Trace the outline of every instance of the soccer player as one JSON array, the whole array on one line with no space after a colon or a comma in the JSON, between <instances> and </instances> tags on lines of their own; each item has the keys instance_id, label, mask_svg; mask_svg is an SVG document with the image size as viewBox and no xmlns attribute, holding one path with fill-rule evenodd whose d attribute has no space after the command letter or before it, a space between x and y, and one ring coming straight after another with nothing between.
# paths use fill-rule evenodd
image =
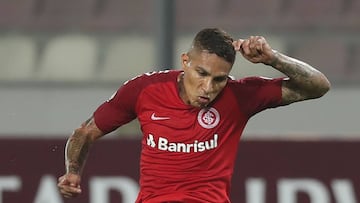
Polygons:
<instances>
[{"instance_id":1,"label":"soccer player","mask_svg":"<svg viewBox=\"0 0 360 203\"><path fill-rule=\"evenodd\" d=\"M189 51L181 55L182 70L174 70L146 73L124 83L113 96L97 108L91 117L75 130L68 140L65 151L66 174L59 178L58 187L64 197L74 197L81 193L80 185L82 172L86 158L92 144L101 137L134 119L138 119L143 133L140 166L140 190L136 203L184 202L189 203L211 202L218 203L230 202L229 193L235 158L240 137L249 118L257 113L269 108L287 105L291 103L321 97L329 90L330 84L326 77L320 72L308 64L273 50L264 38L260 36L252 36L247 39L234 40L223 30L216 28L208 28L200 31L195 37ZM235 61L236 52L240 52L243 57L254 63L262 63L283 73L288 77L272 79L259 77L250 77L237 80L230 78L229 74Z\"/></svg>"}]
</instances>

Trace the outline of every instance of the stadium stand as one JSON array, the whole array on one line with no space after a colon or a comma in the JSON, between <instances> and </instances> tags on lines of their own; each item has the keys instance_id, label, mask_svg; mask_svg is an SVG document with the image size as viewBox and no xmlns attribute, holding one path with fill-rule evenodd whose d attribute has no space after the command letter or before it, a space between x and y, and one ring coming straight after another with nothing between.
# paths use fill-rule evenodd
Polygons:
<instances>
[{"instance_id":1,"label":"stadium stand","mask_svg":"<svg viewBox=\"0 0 360 203\"><path fill-rule=\"evenodd\" d=\"M33 27L40 30L50 31L55 30L84 29L87 21L91 20L93 15L93 11L96 6L97 0L75 0L77 1L65 0L60 1L54 0L38 0L36 6L34 10L34 18L32 24Z\"/></svg>"},{"instance_id":2,"label":"stadium stand","mask_svg":"<svg viewBox=\"0 0 360 203\"><path fill-rule=\"evenodd\" d=\"M206 27L210 26L213 27L221 27L225 28L227 27L234 30L241 31L256 30L260 28L266 28L268 29L278 23L280 11L282 4L281 0L268 1L254 0L246 0L242 1L232 0L224 0L222 1L210 0L205 4L200 1L195 1L186 0L182 1L176 1L176 10L177 25L180 31L192 29L199 26Z\"/></svg>"},{"instance_id":3,"label":"stadium stand","mask_svg":"<svg viewBox=\"0 0 360 203\"><path fill-rule=\"evenodd\" d=\"M157 1L91 0L0 0L0 87L2 98L9 98L2 111L4 127L3 133L15 132L38 133L40 129L48 132L63 133L68 129L70 120L65 115L60 125L52 117L65 108L54 109L44 98L57 95L67 101L75 94L87 98L94 97L102 99L111 95L114 88L124 81L141 73L157 69L155 31L159 24L158 19ZM323 121L322 127L332 134L340 135L344 132L350 132L357 135L359 131L356 127L358 92L360 81L360 0L329 0L325 2L308 0L274 0L270 1L254 0L208 0L204 1L180 0L175 2L175 35L174 66L177 70L180 65L180 54L188 49L191 41L196 33L203 27L222 27L235 37L244 38L250 35L264 35L273 48L308 62L321 70L329 77L333 87L327 99L318 101L324 106L316 119ZM9 110L5 111L19 95L29 95L33 102L30 107L24 106L25 110L44 106L55 111L44 111L44 120L40 114L41 125L37 126L25 121L27 128L18 128L19 122L25 119L10 116L13 112ZM237 78L254 75L277 77L280 73L260 64L253 66L239 55L231 74ZM345 99L350 109L339 108L334 117L330 116L334 106ZM72 117L77 123L90 108L85 107ZM288 123L286 133L298 128ZM309 132L320 128L309 123ZM278 130L269 125L273 133L280 133L283 129ZM91 99L84 102L89 106L94 106ZM308 129L300 128L300 133ZM74 103L83 106L83 102ZM338 85L351 84L345 87ZM345 121L339 123L338 118ZM301 108L302 104L294 106ZM134 132L134 127L128 132ZM55 122L57 128L53 128Z\"/></svg>"},{"instance_id":4,"label":"stadium stand","mask_svg":"<svg viewBox=\"0 0 360 203\"><path fill-rule=\"evenodd\" d=\"M30 20L31 21L35 5L36 5L36 0L0 0L0 30L9 29L21 29L26 27Z\"/></svg>"},{"instance_id":5,"label":"stadium stand","mask_svg":"<svg viewBox=\"0 0 360 203\"><path fill-rule=\"evenodd\" d=\"M92 38L87 36L79 35L67 35L63 36L59 36L52 39L47 43L45 49L38 76L40 77L38 78L44 80L57 81L80 81L89 80L94 77L95 67L97 59L97 46L96 41Z\"/></svg>"},{"instance_id":6,"label":"stadium stand","mask_svg":"<svg viewBox=\"0 0 360 203\"><path fill-rule=\"evenodd\" d=\"M288 51L291 56L298 58L307 62L315 67L327 75L331 81L336 82L345 82L346 77L347 75L346 70L348 59L348 51L346 43L342 40L329 37L327 38L318 39L302 40L300 43L299 41L294 44L290 45L289 51Z\"/></svg>"},{"instance_id":7,"label":"stadium stand","mask_svg":"<svg viewBox=\"0 0 360 203\"><path fill-rule=\"evenodd\" d=\"M279 17L279 15L282 4L281 0L266 1L258 0L245 0L241 1L233 0L226 0L222 1L219 13L220 25L223 25L227 27L233 27L238 30L243 30L245 31L249 29L257 29L260 27L265 28L269 28L275 24Z\"/></svg>"},{"instance_id":8,"label":"stadium stand","mask_svg":"<svg viewBox=\"0 0 360 203\"><path fill-rule=\"evenodd\" d=\"M285 27L302 28L315 28L319 26L323 27L334 26L340 22L341 16L344 10L344 0L329 0L325 3L320 1L306 0L284 0L281 13L281 19L280 23Z\"/></svg>"},{"instance_id":9,"label":"stadium stand","mask_svg":"<svg viewBox=\"0 0 360 203\"><path fill-rule=\"evenodd\" d=\"M2 43L18 43L17 47L23 46L28 47L17 53L23 53L25 59L21 61L8 57L6 52L0 57L5 59L0 64L8 64L6 68L2 68L2 81L5 77L12 78L4 72L19 70L21 65L28 63L28 70L40 71L30 74L25 71L19 72L19 78L31 75L28 79L32 79L34 73L40 75L35 78L61 80L74 80L78 78L82 80L93 79L95 74L100 74L102 81L119 79L146 71L155 65L154 44L151 43L156 26L156 4L151 1L93 0L62 1L49 0L0 0L0 36ZM194 33L203 27L221 27L229 31L233 34L240 33L240 37L246 37L250 34L254 35L279 36L272 44L285 51L293 51L293 56L310 60L320 67L335 81L343 81L347 80L358 81L358 49L356 44L360 43L358 37L360 21L360 1L354 0L329 0L325 3L320 1L304 0L276 0L272 1L252 0L239 1L235 0L207 0L206 3L199 1L182 0L175 2L176 30L177 38L183 38L180 47L188 46ZM22 39L16 42L5 37L14 33L29 37L39 37L38 33L46 38L44 49L39 49L35 43L36 39ZM135 60L131 54L137 55L137 51L132 49L133 46L143 47L147 56L143 55L141 60ZM127 64L121 67L133 67L126 75L121 69L119 74L112 74L124 60ZM237 76L247 75L250 70L242 70L246 72L233 72ZM332 64L328 64L327 56L338 59ZM328 39L320 39L329 35L335 39L335 44ZM174 64L178 64L179 53L177 49ZM263 74L272 76L277 73L266 73L267 70L261 70ZM320 50L319 46L327 47L326 50ZM334 46L328 45L324 41L328 41ZM146 36L140 36L139 33L146 33ZM244 62L240 67L247 67ZM313 43L307 40L312 37ZM73 76L67 76L73 71ZM135 33L134 37L127 37ZM314 59L313 54L319 56ZM122 59L119 55L126 56ZM34 55L34 59L28 58Z\"/></svg>"},{"instance_id":10,"label":"stadium stand","mask_svg":"<svg viewBox=\"0 0 360 203\"><path fill-rule=\"evenodd\" d=\"M154 70L154 63L155 58L153 42L149 37L133 36L124 36L113 39L107 48L104 61L103 68L99 75L101 80L110 81L125 81L140 74Z\"/></svg>"},{"instance_id":11,"label":"stadium stand","mask_svg":"<svg viewBox=\"0 0 360 203\"><path fill-rule=\"evenodd\" d=\"M278 0L272 1L250 0L239 1L235 0L224 0L222 1L210 0L205 4L200 1L183 0L176 2L176 6L177 26L180 27L179 30L188 30L197 26L214 26L227 27L239 31L259 30L282 31L311 31L325 28L336 29L339 27L352 30L351 26L354 26L354 21L359 22L355 16L359 17L358 1L348 0L330 0L325 3L320 1L304 0ZM346 21L353 22L349 24Z\"/></svg>"},{"instance_id":12,"label":"stadium stand","mask_svg":"<svg viewBox=\"0 0 360 203\"><path fill-rule=\"evenodd\" d=\"M346 9L344 13L344 17L343 21L345 21L346 25L349 27L359 28L360 22L360 1L356 0L350 0L345 2L350 2L346 5Z\"/></svg>"},{"instance_id":13,"label":"stadium stand","mask_svg":"<svg viewBox=\"0 0 360 203\"><path fill-rule=\"evenodd\" d=\"M199 1L185 0L180 1L175 1L176 5L175 6L177 11L176 14L176 23L179 28L178 31L188 30L196 26L206 27L213 26L217 24L217 18L219 15L218 8L221 8L221 2L216 0L208 0L205 4ZM201 12L206 10L208 12Z\"/></svg>"},{"instance_id":14,"label":"stadium stand","mask_svg":"<svg viewBox=\"0 0 360 203\"><path fill-rule=\"evenodd\" d=\"M189 49L191 45L192 40L194 37L194 35L187 34L189 35L184 35L176 37L175 44L174 48L175 48L173 59L174 59L174 69L180 69L181 61L181 54L187 52Z\"/></svg>"},{"instance_id":15,"label":"stadium stand","mask_svg":"<svg viewBox=\"0 0 360 203\"><path fill-rule=\"evenodd\" d=\"M349 58L346 69L346 75L347 80L349 80L355 83L359 83L360 75L360 43L356 43L358 44L353 44L349 45L349 51L348 58Z\"/></svg>"},{"instance_id":16,"label":"stadium stand","mask_svg":"<svg viewBox=\"0 0 360 203\"><path fill-rule=\"evenodd\" d=\"M28 80L32 78L34 74L33 66L35 62L36 56L36 46L32 38L25 36L7 36L3 37L0 37L0 80L8 81L19 80Z\"/></svg>"},{"instance_id":17,"label":"stadium stand","mask_svg":"<svg viewBox=\"0 0 360 203\"><path fill-rule=\"evenodd\" d=\"M88 23L87 27L92 30L102 31L122 31L126 30L133 29L146 32L153 27L154 21L153 23L154 7L154 1L141 1L135 0L131 1L107 0L98 0L96 6L94 10L92 19Z\"/></svg>"},{"instance_id":18,"label":"stadium stand","mask_svg":"<svg viewBox=\"0 0 360 203\"><path fill-rule=\"evenodd\" d=\"M258 29L264 28L269 29L280 29L285 30L291 28L314 28L334 26L335 27L354 26L355 22L359 22L360 4L358 0L328 0L326 4L320 1L304 0L278 0L272 1L250 0L239 1L235 0L207 0L206 4L200 1L181 0L175 2L176 10L176 25L179 31L191 30L196 27L211 26L232 27L237 30ZM100 32L107 31L123 31L129 29L133 29L141 31L151 31L154 24L156 11L154 2L150 1L129 1L125 2L121 0L79 0L75 1L67 0L62 1L50 0L0 0L0 29L17 27L29 29L71 29L69 30L77 29Z\"/></svg>"}]
</instances>

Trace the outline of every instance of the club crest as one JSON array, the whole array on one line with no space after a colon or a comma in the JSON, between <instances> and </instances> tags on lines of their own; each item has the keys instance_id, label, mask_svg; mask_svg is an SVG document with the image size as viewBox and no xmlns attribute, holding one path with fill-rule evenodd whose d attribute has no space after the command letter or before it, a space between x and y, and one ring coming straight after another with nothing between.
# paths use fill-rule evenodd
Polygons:
<instances>
[{"instance_id":1,"label":"club crest","mask_svg":"<svg viewBox=\"0 0 360 203\"><path fill-rule=\"evenodd\" d=\"M199 111L197 119L198 119L198 123L204 128L209 129L213 128L217 126L220 120L220 116L218 111L215 108L211 107L212 108L208 108L202 109Z\"/></svg>"}]
</instances>

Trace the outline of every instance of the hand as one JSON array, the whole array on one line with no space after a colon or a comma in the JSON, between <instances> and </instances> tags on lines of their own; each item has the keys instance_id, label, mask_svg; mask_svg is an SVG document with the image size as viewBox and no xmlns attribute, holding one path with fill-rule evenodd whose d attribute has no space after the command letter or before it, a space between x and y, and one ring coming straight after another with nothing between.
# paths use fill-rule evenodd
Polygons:
<instances>
[{"instance_id":1,"label":"hand","mask_svg":"<svg viewBox=\"0 0 360 203\"><path fill-rule=\"evenodd\" d=\"M250 38L243 40L245 39L240 39L233 42L233 45L236 51L239 51L243 56L245 58L251 62L254 63L263 63L267 65L271 65L276 61L276 57L275 55L276 51L272 50L270 46L267 42L264 37L260 36L251 36Z\"/></svg>"},{"instance_id":2,"label":"hand","mask_svg":"<svg viewBox=\"0 0 360 203\"><path fill-rule=\"evenodd\" d=\"M68 173L58 178L58 185L57 185L61 194L65 197L68 198L75 197L80 194L81 194L81 190L80 185L81 179L80 175L76 174Z\"/></svg>"}]
</instances>

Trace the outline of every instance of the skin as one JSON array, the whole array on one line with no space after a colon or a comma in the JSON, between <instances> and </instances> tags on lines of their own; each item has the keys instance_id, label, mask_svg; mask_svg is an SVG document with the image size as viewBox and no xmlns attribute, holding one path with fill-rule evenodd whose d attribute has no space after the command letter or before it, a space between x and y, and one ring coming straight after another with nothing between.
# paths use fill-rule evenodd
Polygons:
<instances>
[{"instance_id":1,"label":"skin","mask_svg":"<svg viewBox=\"0 0 360 203\"><path fill-rule=\"evenodd\" d=\"M81 179L81 173L86 160L87 155L90 148L93 143L98 139L104 135L104 134L96 125L93 118L91 118L84 122L81 126L75 130L68 140L66 145L65 152L65 157L66 173L62 176L58 178L58 187L60 192L64 197L69 198L78 196L82 192L80 187Z\"/></svg>"},{"instance_id":2,"label":"skin","mask_svg":"<svg viewBox=\"0 0 360 203\"><path fill-rule=\"evenodd\" d=\"M324 95L330 88L330 83L325 75L308 64L280 53L272 49L263 36L252 36L246 40L240 39L232 43L236 51L238 51L248 60L253 63L262 63L270 66L285 74L288 78L283 81L282 86L282 105L286 105L291 103L305 100L318 98Z\"/></svg>"},{"instance_id":3,"label":"skin","mask_svg":"<svg viewBox=\"0 0 360 203\"><path fill-rule=\"evenodd\" d=\"M324 95L330 88L330 84L326 77L320 72L307 64L282 54L272 49L263 37L259 36L252 36L247 39L240 39L233 42L234 49L241 53L244 58L254 63L262 63L274 68L288 76L282 83L282 105L286 105L291 103L305 100L318 98ZM215 54L208 53L207 51L194 49L181 56L183 73L178 77L180 98L187 104L199 108L205 107L211 103L226 85L229 73L233 65ZM96 125L92 117L78 127L70 137L66 145L65 153L66 174L58 178L58 187L60 192L64 197L69 198L74 197L81 194L81 174L89 150L92 144L104 134Z\"/></svg>"},{"instance_id":4,"label":"skin","mask_svg":"<svg viewBox=\"0 0 360 203\"><path fill-rule=\"evenodd\" d=\"M226 85L227 81L232 65L228 62L215 54L208 53L207 51L197 50L191 50L190 52L181 56L182 62L182 68L184 72L182 75L179 75L180 96L185 103L192 106L197 107L204 107L211 103Z\"/></svg>"}]
</instances>

